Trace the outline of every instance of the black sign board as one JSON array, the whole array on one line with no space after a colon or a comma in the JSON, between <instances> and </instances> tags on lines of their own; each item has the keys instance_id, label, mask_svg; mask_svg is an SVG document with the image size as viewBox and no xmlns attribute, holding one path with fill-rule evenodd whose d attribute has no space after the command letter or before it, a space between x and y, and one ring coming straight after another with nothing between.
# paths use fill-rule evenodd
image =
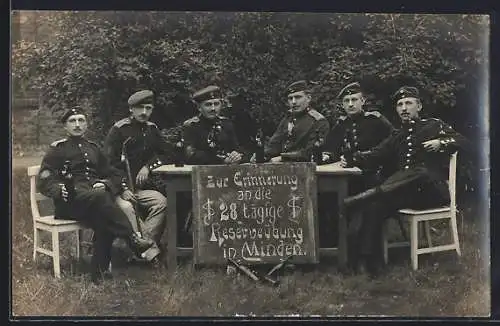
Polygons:
<instances>
[{"instance_id":1,"label":"black sign board","mask_svg":"<svg viewBox=\"0 0 500 326\"><path fill-rule=\"evenodd\" d=\"M318 263L318 253L316 167L314 163L266 163L258 164L194 166L192 177L194 188L193 194L194 230L194 264L224 264L229 257L245 264L260 264L277 263L290 256L293 263Z\"/></svg>"}]
</instances>

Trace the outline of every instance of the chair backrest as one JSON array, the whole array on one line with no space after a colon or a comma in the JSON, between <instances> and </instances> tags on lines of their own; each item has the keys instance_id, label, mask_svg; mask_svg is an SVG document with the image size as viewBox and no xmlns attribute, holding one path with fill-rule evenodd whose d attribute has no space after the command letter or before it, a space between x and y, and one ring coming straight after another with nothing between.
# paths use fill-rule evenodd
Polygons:
<instances>
[{"instance_id":1,"label":"chair backrest","mask_svg":"<svg viewBox=\"0 0 500 326\"><path fill-rule=\"evenodd\" d=\"M30 201L33 220L40 217L39 204L40 201L49 199L49 198L38 192L36 183L38 174L39 172L40 166L30 166L27 171L30 178Z\"/></svg>"},{"instance_id":2,"label":"chair backrest","mask_svg":"<svg viewBox=\"0 0 500 326\"><path fill-rule=\"evenodd\" d=\"M458 152L456 152L451 155L450 159L449 168L449 174L448 185L450 196L450 207L452 211L456 211L456 180L457 160Z\"/></svg>"}]
</instances>

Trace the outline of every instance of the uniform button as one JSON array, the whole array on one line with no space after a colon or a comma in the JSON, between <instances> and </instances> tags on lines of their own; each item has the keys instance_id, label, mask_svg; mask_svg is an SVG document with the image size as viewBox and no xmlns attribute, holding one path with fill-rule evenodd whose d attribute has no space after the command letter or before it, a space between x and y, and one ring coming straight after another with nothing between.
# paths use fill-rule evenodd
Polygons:
<instances>
[{"instance_id":1,"label":"uniform button","mask_svg":"<svg viewBox=\"0 0 500 326\"><path fill-rule=\"evenodd\" d=\"M355 146L357 147L359 145L358 142L355 142L354 145Z\"/></svg>"},{"instance_id":2,"label":"uniform button","mask_svg":"<svg viewBox=\"0 0 500 326\"><path fill-rule=\"evenodd\" d=\"M411 152L414 150L412 148L408 148L408 151Z\"/></svg>"},{"instance_id":3,"label":"uniform button","mask_svg":"<svg viewBox=\"0 0 500 326\"><path fill-rule=\"evenodd\" d=\"M352 132L354 135L357 131L357 129L353 129Z\"/></svg>"},{"instance_id":4,"label":"uniform button","mask_svg":"<svg viewBox=\"0 0 500 326\"><path fill-rule=\"evenodd\" d=\"M406 156L409 157L411 156L411 153L407 153Z\"/></svg>"},{"instance_id":5,"label":"uniform button","mask_svg":"<svg viewBox=\"0 0 500 326\"><path fill-rule=\"evenodd\" d=\"M85 178L88 180L90 180L90 178L88 177Z\"/></svg>"},{"instance_id":6,"label":"uniform button","mask_svg":"<svg viewBox=\"0 0 500 326\"><path fill-rule=\"evenodd\" d=\"M409 140L411 139L411 136L407 136L406 139Z\"/></svg>"},{"instance_id":7,"label":"uniform button","mask_svg":"<svg viewBox=\"0 0 500 326\"><path fill-rule=\"evenodd\" d=\"M86 158L88 155L88 153L85 152L84 155Z\"/></svg>"},{"instance_id":8,"label":"uniform button","mask_svg":"<svg viewBox=\"0 0 500 326\"><path fill-rule=\"evenodd\" d=\"M406 162L409 163L412 161L409 159L407 159Z\"/></svg>"},{"instance_id":9,"label":"uniform button","mask_svg":"<svg viewBox=\"0 0 500 326\"><path fill-rule=\"evenodd\" d=\"M357 135L354 135L353 138L355 140L358 138Z\"/></svg>"},{"instance_id":10,"label":"uniform button","mask_svg":"<svg viewBox=\"0 0 500 326\"><path fill-rule=\"evenodd\" d=\"M403 168L408 169L409 169L409 166L407 165Z\"/></svg>"},{"instance_id":11,"label":"uniform button","mask_svg":"<svg viewBox=\"0 0 500 326\"><path fill-rule=\"evenodd\" d=\"M413 128L409 128L408 131L411 132L413 131Z\"/></svg>"},{"instance_id":12,"label":"uniform button","mask_svg":"<svg viewBox=\"0 0 500 326\"><path fill-rule=\"evenodd\" d=\"M411 148L412 144L411 142L410 142L408 142L408 146L410 146Z\"/></svg>"},{"instance_id":13,"label":"uniform button","mask_svg":"<svg viewBox=\"0 0 500 326\"><path fill-rule=\"evenodd\" d=\"M355 127L356 127L356 122L353 122L352 126Z\"/></svg>"},{"instance_id":14,"label":"uniform button","mask_svg":"<svg viewBox=\"0 0 500 326\"><path fill-rule=\"evenodd\" d=\"M346 138L344 138L344 142L347 143L348 141L348 139Z\"/></svg>"},{"instance_id":15,"label":"uniform button","mask_svg":"<svg viewBox=\"0 0 500 326\"><path fill-rule=\"evenodd\" d=\"M81 142L80 144L79 142L78 147L81 148L82 146Z\"/></svg>"}]
</instances>

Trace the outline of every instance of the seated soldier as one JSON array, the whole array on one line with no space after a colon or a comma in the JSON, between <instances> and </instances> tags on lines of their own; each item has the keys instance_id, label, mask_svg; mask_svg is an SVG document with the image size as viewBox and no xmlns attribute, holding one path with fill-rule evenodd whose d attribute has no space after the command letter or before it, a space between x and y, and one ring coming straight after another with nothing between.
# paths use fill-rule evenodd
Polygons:
<instances>
[{"instance_id":1,"label":"seated soldier","mask_svg":"<svg viewBox=\"0 0 500 326\"><path fill-rule=\"evenodd\" d=\"M102 277L112 277L107 271L111 258L111 247L116 236L125 239L130 247L139 256L154 244L152 240L139 237L135 232L128 218L115 202L115 196L122 192L120 173L112 167L98 145L88 140L84 136L87 130L87 120L82 108L76 107L65 112L61 120L68 137L52 143L49 149L43 158L40 169L38 186L41 193L53 199L55 207L55 218L75 219L94 230L94 249L91 264L91 278L94 283L99 283Z\"/></svg>"},{"instance_id":2,"label":"seated soldier","mask_svg":"<svg viewBox=\"0 0 500 326\"><path fill-rule=\"evenodd\" d=\"M157 126L149 120L154 108L153 92L149 90L141 90L131 95L128 100L130 116L115 123L109 131L105 141L105 151L111 164L123 174L122 186L123 192L116 199L117 203L128 216L136 231L140 231L147 237L155 241L156 245L144 255L146 259L158 265L159 244L165 229L165 220L167 201L162 193L164 189L159 188L151 171L167 161L173 149L163 138Z\"/></svg>"},{"instance_id":3,"label":"seated soldier","mask_svg":"<svg viewBox=\"0 0 500 326\"><path fill-rule=\"evenodd\" d=\"M329 130L329 123L323 115L310 107L311 96L309 87L306 81L297 81L288 86L287 91L287 99L289 108L288 113L281 121L273 135L265 145L265 156L272 162L292 161L301 162L309 162L313 153L313 149L316 141L324 142Z\"/></svg>"},{"instance_id":4,"label":"seated soldier","mask_svg":"<svg viewBox=\"0 0 500 326\"><path fill-rule=\"evenodd\" d=\"M422 108L421 99L417 88L405 86L399 89L393 96L393 102L402 123L402 128L371 150L355 153L356 157L362 164L397 160L398 170L378 185L356 195L346 198L344 202L347 208L360 210L370 214L363 214L363 220L358 236L360 243L360 259L365 262L367 269L371 276L375 276L379 274L382 263L382 229L385 218L395 216L398 210L404 208L424 209L449 204L449 193L447 183L450 154L459 149L470 150L470 144L466 139L441 120L435 118L427 119L422 119L419 114Z\"/></svg>"},{"instance_id":5,"label":"seated soldier","mask_svg":"<svg viewBox=\"0 0 500 326\"><path fill-rule=\"evenodd\" d=\"M389 136L394 130L392 125L379 111L365 111L364 106L366 99L360 84L356 81L345 86L339 93L337 97L341 102L345 115L341 115L336 123L328 134L325 146L324 159L329 162L340 161L341 167L347 167L356 166L362 169L363 173L362 177L352 178L349 182L349 194L355 194L373 186L378 183L381 173L382 167L376 164L372 166L355 161L353 155L355 152L368 150L377 145ZM350 267L354 272L363 267L357 265L358 247L357 249L358 241L355 227L358 221L351 221L350 225L355 230L349 234L349 261ZM332 226L329 231L336 232L338 228Z\"/></svg>"},{"instance_id":6,"label":"seated soldier","mask_svg":"<svg viewBox=\"0 0 500 326\"><path fill-rule=\"evenodd\" d=\"M185 155L185 160L187 164L196 165L237 164L242 162L248 158L248 154L242 152L239 146L232 122L225 117L220 116L220 112L223 104L223 97L219 87L211 85L204 88L194 93L192 97L198 108L199 114L187 120L183 124L183 128L182 132L184 141ZM190 192L179 197L181 203L179 209L190 211L181 213L181 215L188 216L186 223L181 223L185 226L186 232L190 227L192 214L191 209L192 205ZM187 240L180 236L180 241L188 242Z\"/></svg>"}]
</instances>

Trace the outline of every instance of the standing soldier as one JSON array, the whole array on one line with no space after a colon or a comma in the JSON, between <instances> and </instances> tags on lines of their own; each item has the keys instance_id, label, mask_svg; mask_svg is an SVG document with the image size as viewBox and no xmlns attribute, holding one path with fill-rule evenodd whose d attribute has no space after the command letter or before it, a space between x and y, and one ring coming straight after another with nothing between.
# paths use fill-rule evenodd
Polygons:
<instances>
[{"instance_id":1,"label":"standing soldier","mask_svg":"<svg viewBox=\"0 0 500 326\"><path fill-rule=\"evenodd\" d=\"M265 147L265 152L266 158L272 162L293 161L303 162L310 161L316 141L324 142L329 129L329 123L323 115L309 106L311 99L310 91L306 81L302 80L293 83L287 87L287 100L289 107L288 115L282 119L273 135L269 140Z\"/></svg>"},{"instance_id":2,"label":"standing soldier","mask_svg":"<svg viewBox=\"0 0 500 326\"><path fill-rule=\"evenodd\" d=\"M193 94L193 99L198 105L199 114L184 122L183 127L183 131L186 159L187 164L199 165L218 164L232 164L239 163L245 158L239 147L232 121L219 115L222 107L222 95L218 86L209 86Z\"/></svg>"},{"instance_id":3,"label":"standing soldier","mask_svg":"<svg viewBox=\"0 0 500 326\"><path fill-rule=\"evenodd\" d=\"M413 208L420 209L449 204L448 176L449 155L460 148L469 151L470 145L466 139L441 120L433 118L429 119L422 119L419 115L422 105L418 89L414 87L403 86L392 96L398 114L402 122L402 128L371 150L360 152L354 155L360 162L373 164L387 160L396 160L398 167L397 171L376 186L358 194L345 199L344 203L348 207L371 213L364 215L363 223L358 238L361 242L361 254L367 263L368 271L373 277L379 273L382 261L382 228L386 217L395 216L399 208Z\"/></svg>"},{"instance_id":4,"label":"standing soldier","mask_svg":"<svg viewBox=\"0 0 500 326\"><path fill-rule=\"evenodd\" d=\"M369 164L362 164L356 161L353 155L355 152L368 150L377 145L389 136L394 130L393 126L382 114L377 111L364 111L363 106L366 100L361 85L356 81L345 86L339 93L337 97L341 102L345 115L341 116L328 135L325 147L326 152L323 153L323 159L328 162L339 161L342 167L357 166L363 170L363 177L354 178L350 181L349 192L352 194L358 193L379 183L382 166L378 164L370 166ZM352 270L364 267L357 262L358 241L357 237L350 233L349 260ZM358 221L351 221L351 226L356 225Z\"/></svg>"},{"instance_id":5,"label":"standing soldier","mask_svg":"<svg viewBox=\"0 0 500 326\"><path fill-rule=\"evenodd\" d=\"M61 120L68 136L51 144L42 161L39 176L39 191L46 196L54 199L55 209L55 218L76 219L94 230L94 247L91 263L91 278L94 283L99 283L102 276L108 277L112 276L107 271L111 258L111 247L115 236L125 239L133 251L139 255L146 251L155 243L151 240L139 237L135 232L128 218L115 202L115 196L123 192L120 173L111 167L106 157L97 144L87 140L84 136L87 130L87 120L82 108L76 107L66 111Z\"/></svg>"},{"instance_id":6,"label":"standing soldier","mask_svg":"<svg viewBox=\"0 0 500 326\"><path fill-rule=\"evenodd\" d=\"M123 209L134 226L148 237L154 240L157 245L160 241L165 228L166 199L151 174L152 170L166 163L172 150L171 146L164 141L157 126L149 120L154 107L153 102L153 92L149 90L141 90L131 95L128 100L130 116L115 123L109 131L105 141L105 149L111 164L121 172L124 177L122 183L123 192L116 200L117 204ZM159 248L155 246L156 251L147 253L146 260L153 260L159 253ZM140 218L136 219L138 214Z\"/></svg>"}]
</instances>

